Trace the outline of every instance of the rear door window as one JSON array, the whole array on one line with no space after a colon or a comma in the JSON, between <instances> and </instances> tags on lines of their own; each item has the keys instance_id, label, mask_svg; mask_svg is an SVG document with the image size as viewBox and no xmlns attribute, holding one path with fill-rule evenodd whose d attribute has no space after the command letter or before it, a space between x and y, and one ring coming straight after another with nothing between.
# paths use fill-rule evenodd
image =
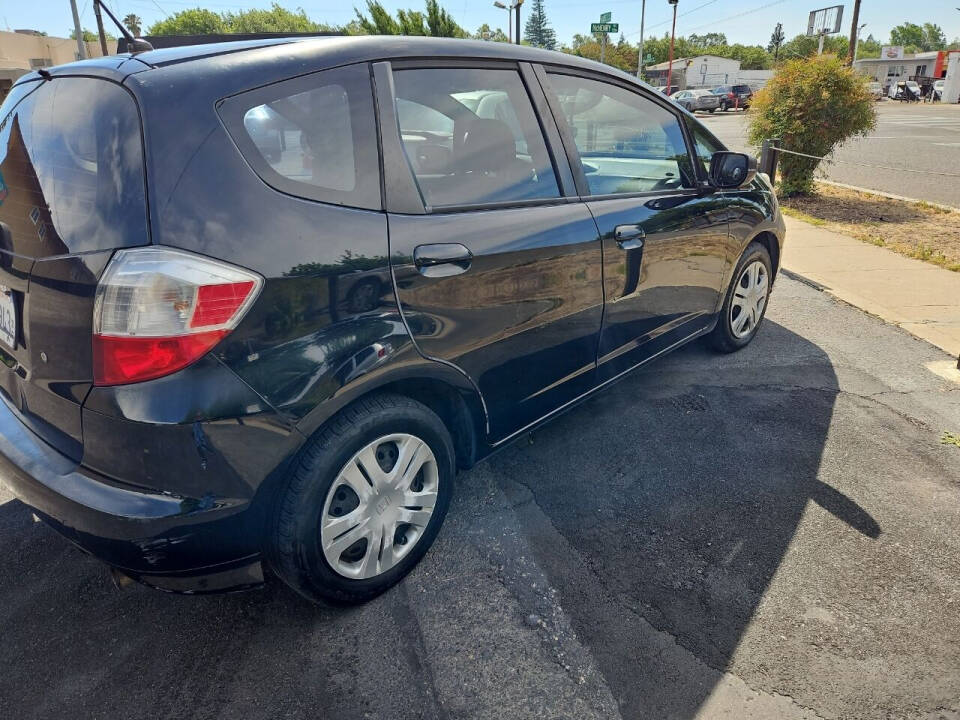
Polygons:
<instances>
[{"instance_id":1,"label":"rear door window","mask_svg":"<svg viewBox=\"0 0 960 720\"><path fill-rule=\"evenodd\" d=\"M512 69L470 68L397 69L394 78L398 120L404 148L425 205L432 207L475 205L556 198L560 195L553 167L540 126L519 73Z\"/></svg>"},{"instance_id":2,"label":"rear door window","mask_svg":"<svg viewBox=\"0 0 960 720\"><path fill-rule=\"evenodd\" d=\"M591 195L610 195L660 191L696 187L696 182L678 116L652 100L618 85L583 77L550 73L549 83L573 136Z\"/></svg>"},{"instance_id":3,"label":"rear door window","mask_svg":"<svg viewBox=\"0 0 960 720\"><path fill-rule=\"evenodd\" d=\"M364 64L324 71L272 85L231 98L222 103L220 111L228 129L246 159L265 182L280 191L318 201L369 209L381 209L379 167L371 82L368 67Z\"/></svg>"}]
</instances>

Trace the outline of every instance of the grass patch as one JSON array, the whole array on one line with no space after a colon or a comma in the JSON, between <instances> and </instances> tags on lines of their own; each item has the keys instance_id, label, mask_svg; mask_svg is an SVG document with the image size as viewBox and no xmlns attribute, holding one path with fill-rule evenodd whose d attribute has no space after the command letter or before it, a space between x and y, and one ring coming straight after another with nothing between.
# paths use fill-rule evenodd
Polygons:
<instances>
[{"instance_id":1,"label":"grass patch","mask_svg":"<svg viewBox=\"0 0 960 720\"><path fill-rule=\"evenodd\" d=\"M941 443L950 445L954 445L960 448L960 435L947 431L943 431L941 438Z\"/></svg>"},{"instance_id":2,"label":"grass patch","mask_svg":"<svg viewBox=\"0 0 960 720\"><path fill-rule=\"evenodd\" d=\"M784 214L808 223L840 232L866 243L885 248L906 256L960 273L960 212L921 201L906 201L819 183L814 193L783 198L781 203Z\"/></svg>"}]
</instances>

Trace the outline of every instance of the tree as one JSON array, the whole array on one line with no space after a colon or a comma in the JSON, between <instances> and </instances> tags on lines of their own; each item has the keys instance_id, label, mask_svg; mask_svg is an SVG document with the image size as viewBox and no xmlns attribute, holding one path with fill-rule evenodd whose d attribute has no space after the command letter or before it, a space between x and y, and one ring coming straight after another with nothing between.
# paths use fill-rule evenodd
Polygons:
<instances>
[{"instance_id":1,"label":"tree","mask_svg":"<svg viewBox=\"0 0 960 720\"><path fill-rule=\"evenodd\" d=\"M311 21L301 7L294 11L285 8L274 2L269 9L257 9L234 12L216 13L212 11L198 8L180 11L165 19L153 24L148 31L149 35L191 35L233 33L265 33L274 32L299 33L341 31L345 29Z\"/></svg>"},{"instance_id":2,"label":"tree","mask_svg":"<svg viewBox=\"0 0 960 720\"><path fill-rule=\"evenodd\" d=\"M485 23L479 27L473 38L481 40L486 40L498 42L510 42L508 37L501 28L491 29L488 23Z\"/></svg>"},{"instance_id":3,"label":"tree","mask_svg":"<svg viewBox=\"0 0 960 720\"><path fill-rule=\"evenodd\" d=\"M319 24L309 19L302 7L294 11L282 7L276 3L272 3L270 10L254 9L236 12L228 12L221 14L228 33L308 32L320 32L332 30L331 26Z\"/></svg>"},{"instance_id":4,"label":"tree","mask_svg":"<svg viewBox=\"0 0 960 720\"><path fill-rule=\"evenodd\" d=\"M703 49L710 47L727 45L727 39L724 33L711 32L702 35L694 34L687 36L687 40L692 47Z\"/></svg>"},{"instance_id":5,"label":"tree","mask_svg":"<svg viewBox=\"0 0 960 720\"><path fill-rule=\"evenodd\" d=\"M808 57L817 54L819 38L815 36L798 35L783 45L780 50L780 57L784 59L792 59ZM824 38L824 53L835 55L846 58L849 41L845 36L829 35Z\"/></svg>"},{"instance_id":6,"label":"tree","mask_svg":"<svg viewBox=\"0 0 960 720\"><path fill-rule=\"evenodd\" d=\"M123 24L130 32L135 37L141 37L142 21L140 17L132 13L127 15L122 19Z\"/></svg>"},{"instance_id":7,"label":"tree","mask_svg":"<svg viewBox=\"0 0 960 720\"><path fill-rule=\"evenodd\" d=\"M923 28L919 25L910 22L906 22L891 29L891 44L899 46L914 46L923 48L926 40Z\"/></svg>"},{"instance_id":8,"label":"tree","mask_svg":"<svg viewBox=\"0 0 960 720\"><path fill-rule=\"evenodd\" d=\"M438 0L426 0L425 12L410 10L398 10L395 20L378 0L367 0L368 18L355 8L356 17L360 32L373 35L409 35L443 37L468 37L468 33L461 28L447 11L439 6Z\"/></svg>"},{"instance_id":9,"label":"tree","mask_svg":"<svg viewBox=\"0 0 960 720\"><path fill-rule=\"evenodd\" d=\"M534 46L552 50L556 48L556 32L551 28L544 9L544 0L533 0L531 10L524 28L524 40Z\"/></svg>"},{"instance_id":10,"label":"tree","mask_svg":"<svg viewBox=\"0 0 960 720\"><path fill-rule=\"evenodd\" d=\"M777 23L771 37L770 42L767 47L767 52L773 54L775 61L779 60L779 54L780 48L783 44L785 39L782 23Z\"/></svg>"},{"instance_id":11,"label":"tree","mask_svg":"<svg viewBox=\"0 0 960 720\"><path fill-rule=\"evenodd\" d=\"M923 48L925 51L942 50L946 48L947 41L946 37L941 27L937 24L928 22L923 24L924 42Z\"/></svg>"},{"instance_id":12,"label":"tree","mask_svg":"<svg viewBox=\"0 0 960 720\"><path fill-rule=\"evenodd\" d=\"M99 42L99 37L97 33L85 28L82 31L82 38L84 42ZM108 41L116 40L115 36L109 32L105 32L105 36ZM76 30L71 30L69 35L70 39L76 40Z\"/></svg>"},{"instance_id":13,"label":"tree","mask_svg":"<svg viewBox=\"0 0 960 720\"><path fill-rule=\"evenodd\" d=\"M785 149L823 157L829 156L837 145L851 137L865 134L876 126L875 103L867 87L865 78L831 54L786 61L763 89L753 96L748 139L753 145L760 145L766 138L779 137ZM780 190L783 195L806 193L812 189L814 173L820 160L783 153L780 160L781 174Z\"/></svg>"},{"instance_id":14,"label":"tree","mask_svg":"<svg viewBox=\"0 0 960 720\"><path fill-rule=\"evenodd\" d=\"M148 30L148 35L154 36L161 35L197 35L223 33L228 31L221 15L206 9L195 8L177 12L170 16L153 24Z\"/></svg>"}]
</instances>

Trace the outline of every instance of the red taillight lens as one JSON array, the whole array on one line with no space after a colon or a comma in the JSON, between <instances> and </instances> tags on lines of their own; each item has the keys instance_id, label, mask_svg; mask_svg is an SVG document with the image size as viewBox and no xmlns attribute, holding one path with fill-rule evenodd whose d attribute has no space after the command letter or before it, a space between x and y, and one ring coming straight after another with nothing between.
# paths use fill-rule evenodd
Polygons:
<instances>
[{"instance_id":1,"label":"red taillight lens","mask_svg":"<svg viewBox=\"0 0 960 720\"><path fill-rule=\"evenodd\" d=\"M207 353L226 335L228 331L211 331L202 333L166 338L153 337L135 338L94 335L93 356L95 372L95 384L100 386L126 384L158 378L184 368Z\"/></svg>"},{"instance_id":2,"label":"red taillight lens","mask_svg":"<svg viewBox=\"0 0 960 720\"><path fill-rule=\"evenodd\" d=\"M95 384L101 386L140 382L170 374L189 365L207 353L235 327L255 299L263 282L260 276L240 268L182 251L159 247L117 251L98 285L94 316L93 359Z\"/></svg>"}]
</instances>

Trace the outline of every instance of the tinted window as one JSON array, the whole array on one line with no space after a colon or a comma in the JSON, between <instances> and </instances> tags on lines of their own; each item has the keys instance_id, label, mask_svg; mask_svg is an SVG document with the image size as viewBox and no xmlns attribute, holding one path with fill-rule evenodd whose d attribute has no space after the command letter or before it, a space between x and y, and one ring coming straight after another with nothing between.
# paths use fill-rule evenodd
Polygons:
<instances>
[{"instance_id":1,"label":"tinted window","mask_svg":"<svg viewBox=\"0 0 960 720\"><path fill-rule=\"evenodd\" d=\"M557 97L564 116L573 134L591 194L602 195L665 190L695 186L681 127L677 116L653 101L622 87L586 78L556 74L550 74L550 84Z\"/></svg>"},{"instance_id":2,"label":"tinted window","mask_svg":"<svg viewBox=\"0 0 960 720\"><path fill-rule=\"evenodd\" d=\"M128 246L147 242L146 211L141 132L138 111L132 96L117 84L89 78L60 78L37 85L32 83L15 88L0 110L0 219L9 231L3 242L12 242L16 252L35 257Z\"/></svg>"},{"instance_id":3,"label":"tinted window","mask_svg":"<svg viewBox=\"0 0 960 720\"><path fill-rule=\"evenodd\" d=\"M429 206L470 205L558 197L559 190L547 149L530 101L519 74L515 70L473 69L401 69L395 73L398 120L406 154L425 204Z\"/></svg>"},{"instance_id":4,"label":"tinted window","mask_svg":"<svg viewBox=\"0 0 960 720\"><path fill-rule=\"evenodd\" d=\"M322 72L269 86L227 100L221 110L230 131L244 155L264 181L281 191L325 202L371 209L380 209L379 170L376 131L369 71L366 65L356 65Z\"/></svg>"}]
</instances>

